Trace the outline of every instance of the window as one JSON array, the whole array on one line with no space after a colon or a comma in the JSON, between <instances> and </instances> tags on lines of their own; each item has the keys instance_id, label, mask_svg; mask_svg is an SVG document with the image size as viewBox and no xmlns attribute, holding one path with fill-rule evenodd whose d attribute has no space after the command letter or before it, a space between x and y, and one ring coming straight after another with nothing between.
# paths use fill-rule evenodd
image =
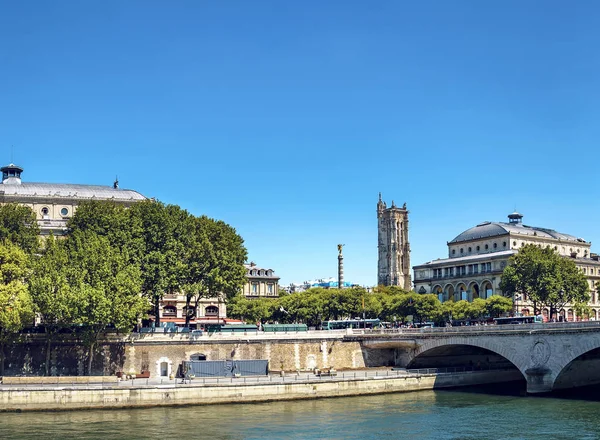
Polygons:
<instances>
[{"instance_id":1,"label":"window","mask_svg":"<svg viewBox=\"0 0 600 440\"><path fill-rule=\"evenodd\" d=\"M469 253L472 252L472 248L470 247L468 247L468 251Z\"/></svg>"},{"instance_id":2,"label":"window","mask_svg":"<svg viewBox=\"0 0 600 440\"><path fill-rule=\"evenodd\" d=\"M487 262L489 263L486 263L486 268L487 272L491 272L492 268L491 267L491 262Z\"/></svg>"},{"instance_id":3,"label":"window","mask_svg":"<svg viewBox=\"0 0 600 440\"><path fill-rule=\"evenodd\" d=\"M460 252L461 254L464 253L464 249L462 248L460 248Z\"/></svg>"},{"instance_id":4,"label":"window","mask_svg":"<svg viewBox=\"0 0 600 440\"><path fill-rule=\"evenodd\" d=\"M43 220L44 219L48 219L49 217L49 209L47 207L43 207L41 210Z\"/></svg>"},{"instance_id":5,"label":"window","mask_svg":"<svg viewBox=\"0 0 600 440\"><path fill-rule=\"evenodd\" d=\"M67 216L69 212L70 211L66 208L62 208L60 212L63 217Z\"/></svg>"},{"instance_id":6,"label":"window","mask_svg":"<svg viewBox=\"0 0 600 440\"><path fill-rule=\"evenodd\" d=\"M452 255L455 255L456 251L454 248L452 251Z\"/></svg>"},{"instance_id":7,"label":"window","mask_svg":"<svg viewBox=\"0 0 600 440\"><path fill-rule=\"evenodd\" d=\"M177 316L177 310L175 306L165 306L163 309L163 316L168 317L173 317Z\"/></svg>"},{"instance_id":8,"label":"window","mask_svg":"<svg viewBox=\"0 0 600 440\"><path fill-rule=\"evenodd\" d=\"M497 243L493 243L493 248L496 249L497 247Z\"/></svg>"},{"instance_id":9,"label":"window","mask_svg":"<svg viewBox=\"0 0 600 440\"><path fill-rule=\"evenodd\" d=\"M477 246L476 249L478 251L480 251L480 246Z\"/></svg>"},{"instance_id":10,"label":"window","mask_svg":"<svg viewBox=\"0 0 600 440\"><path fill-rule=\"evenodd\" d=\"M507 247L507 243L505 240L503 243L503 247Z\"/></svg>"},{"instance_id":11,"label":"window","mask_svg":"<svg viewBox=\"0 0 600 440\"><path fill-rule=\"evenodd\" d=\"M207 306L205 310L205 316L218 316L218 307L214 306Z\"/></svg>"},{"instance_id":12,"label":"window","mask_svg":"<svg viewBox=\"0 0 600 440\"><path fill-rule=\"evenodd\" d=\"M517 242L515 241L513 241L513 246L517 246Z\"/></svg>"},{"instance_id":13,"label":"window","mask_svg":"<svg viewBox=\"0 0 600 440\"><path fill-rule=\"evenodd\" d=\"M252 283L251 288L252 295L253 294L258 294L258 283Z\"/></svg>"},{"instance_id":14,"label":"window","mask_svg":"<svg viewBox=\"0 0 600 440\"><path fill-rule=\"evenodd\" d=\"M489 248L488 244L486 244L485 247L486 250L490 249Z\"/></svg>"},{"instance_id":15,"label":"window","mask_svg":"<svg viewBox=\"0 0 600 440\"><path fill-rule=\"evenodd\" d=\"M268 294L272 295L274 292L274 288L273 290L274 285L272 284L268 284L267 286L267 290Z\"/></svg>"}]
</instances>

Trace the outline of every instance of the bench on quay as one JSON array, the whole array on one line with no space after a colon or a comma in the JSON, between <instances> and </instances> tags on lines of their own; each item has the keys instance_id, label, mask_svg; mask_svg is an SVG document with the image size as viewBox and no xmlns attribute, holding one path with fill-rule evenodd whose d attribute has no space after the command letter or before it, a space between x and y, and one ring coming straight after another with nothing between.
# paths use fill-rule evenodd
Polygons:
<instances>
[{"instance_id":1,"label":"bench on quay","mask_svg":"<svg viewBox=\"0 0 600 440\"><path fill-rule=\"evenodd\" d=\"M328 367L330 368L316 369L315 370L315 375L320 376L318 377L329 376L337 376L337 371L332 367Z\"/></svg>"}]
</instances>

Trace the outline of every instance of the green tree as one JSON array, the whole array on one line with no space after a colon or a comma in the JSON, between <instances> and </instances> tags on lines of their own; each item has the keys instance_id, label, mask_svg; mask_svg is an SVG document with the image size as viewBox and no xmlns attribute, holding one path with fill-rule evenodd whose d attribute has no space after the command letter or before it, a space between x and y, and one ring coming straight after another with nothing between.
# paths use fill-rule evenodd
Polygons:
<instances>
[{"instance_id":1,"label":"green tree","mask_svg":"<svg viewBox=\"0 0 600 440\"><path fill-rule=\"evenodd\" d=\"M160 303L166 292L172 292L181 287L181 266L180 262L182 246L175 233L176 229L175 221L177 216L162 203L154 200L146 200L134 204L130 209L130 214L136 219L134 224L141 224L141 235L143 254L140 261L142 284L142 293L153 305L153 313L156 325L160 325Z\"/></svg>"},{"instance_id":2,"label":"green tree","mask_svg":"<svg viewBox=\"0 0 600 440\"><path fill-rule=\"evenodd\" d=\"M67 225L71 234L81 231L88 231L107 238L111 246L118 248L131 264L139 264L144 253L144 244L142 234L142 223L139 217L135 215L123 205L110 201L84 201L79 205L72 218L68 221Z\"/></svg>"},{"instance_id":3,"label":"green tree","mask_svg":"<svg viewBox=\"0 0 600 440\"><path fill-rule=\"evenodd\" d=\"M39 229L35 214L31 208L17 204L11 203L0 205L0 241L8 241L17 245L22 248L25 252L30 253L36 252L39 246Z\"/></svg>"},{"instance_id":4,"label":"green tree","mask_svg":"<svg viewBox=\"0 0 600 440\"><path fill-rule=\"evenodd\" d=\"M276 298L268 298L248 299L239 294L229 300L228 305L228 315L235 318L241 319L249 323L264 322L269 320L273 317L275 310L279 308L278 299Z\"/></svg>"},{"instance_id":5,"label":"green tree","mask_svg":"<svg viewBox=\"0 0 600 440\"><path fill-rule=\"evenodd\" d=\"M495 318L499 317L503 314L511 311L513 307L513 303L511 299L503 296L497 295L493 295L486 300L486 312L491 318Z\"/></svg>"},{"instance_id":6,"label":"green tree","mask_svg":"<svg viewBox=\"0 0 600 440\"><path fill-rule=\"evenodd\" d=\"M77 320L79 315L79 298L69 282L69 258L64 240L56 240L52 235L45 240L45 248L42 255L34 261L31 275L29 279L29 288L36 310L39 315L46 334L46 351L45 374L50 376L50 357L52 344L58 333L63 329L71 327L71 324Z\"/></svg>"},{"instance_id":7,"label":"green tree","mask_svg":"<svg viewBox=\"0 0 600 440\"><path fill-rule=\"evenodd\" d=\"M480 298L475 298L470 304L470 309L469 318L476 319L480 319L488 314L487 305L487 301Z\"/></svg>"},{"instance_id":8,"label":"green tree","mask_svg":"<svg viewBox=\"0 0 600 440\"><path fill-rule=\"evenodd\" d=\"M472 316L472 311L471 306L469 302L465 300L461 300L451 303L452 311L452 315L453 319L459 320L470 319Z\"/></svg>"},{"instance_id":9,"label":"green tree","mask_svg":"<svg viewBox=\"0 0 600 440\"><path fill-rule=\"evenodd\" d=\"M67 268L69 286L77 299L77 313L74 317L74 323L81 324L84 340L88 346L88 373L91 375L94 349L101 334L110 327L120 331L130 331L144 314L148 307L147 299L141 297L141 276L139 267L131 264L119 248L110 245L108 238L91 231L80 231L70 234L66 242L69 264Z\"/></svg>"},{"instance_id":10,"label":"green tree","mask_svg":"<svg viewBox=\"0 0 600 440\"><path fill-rule=\"evenodd\" d=\"M509 264L504 270L500 287L505 295L514 297L515 294L526 294L534 304L534 313L538 312L538 305L548 307L550 311L550 319L568 303L576 305L589 302L589 287L584 274L579 270L571 259L562 257L550 247L543 248L533 245L526 245L515 255L510 259Z\"/></svg>"},{"instance_id":11,"label":"green tree","mask_svg":"<svg viewBox=\"0 0 600 440\"><path fill-rule=\"evenodd\" d=\"M15 337L25 325L33 323L34 315L33 304L26 283L26 278L28 274L28 257L24 251L15 244L6 241L0 245L0 376L4 375L4 362L5 358L4 349L5 344Z\"/></svg>"}]
</instances>

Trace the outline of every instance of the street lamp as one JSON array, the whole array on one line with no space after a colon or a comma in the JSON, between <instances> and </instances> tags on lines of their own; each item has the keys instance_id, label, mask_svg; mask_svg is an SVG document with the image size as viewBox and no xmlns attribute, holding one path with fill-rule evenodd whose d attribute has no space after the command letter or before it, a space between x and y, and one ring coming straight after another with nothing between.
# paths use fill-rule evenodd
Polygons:
<instances>
[{"instance_id":1,"label":"street lamp","mask_svg":"<svg viewBox=\"0 0 600 440\"><path fill-rule=\"evenodd\" d=\"M514 298L514 316L518 316L518 301L522 300L521 299L521 295L517 293L515 293Z\"/></svg>"}]
</instances>

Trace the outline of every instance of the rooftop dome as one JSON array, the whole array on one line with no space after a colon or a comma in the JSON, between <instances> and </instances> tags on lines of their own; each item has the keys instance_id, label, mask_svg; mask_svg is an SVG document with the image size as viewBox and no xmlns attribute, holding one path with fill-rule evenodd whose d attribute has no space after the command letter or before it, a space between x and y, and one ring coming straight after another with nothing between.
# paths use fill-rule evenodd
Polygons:
<instances>
[{"instance_id":1,"label":"rooftop dome","mask_svg":"<svg viewBox=\"0 0 600 440\"><path fill-rule=\"evenodd\" d=\"M528 226L522 223L523 215L517 212L514 212L508 216L510 223L500 222L492 222L486 221L461 233L447 244L451 244L512 234L515 235L521 235L532 236L585 243L586 241L571 235L558 232L554 230L545 228Z\"/></svg>"}]
</instances>

